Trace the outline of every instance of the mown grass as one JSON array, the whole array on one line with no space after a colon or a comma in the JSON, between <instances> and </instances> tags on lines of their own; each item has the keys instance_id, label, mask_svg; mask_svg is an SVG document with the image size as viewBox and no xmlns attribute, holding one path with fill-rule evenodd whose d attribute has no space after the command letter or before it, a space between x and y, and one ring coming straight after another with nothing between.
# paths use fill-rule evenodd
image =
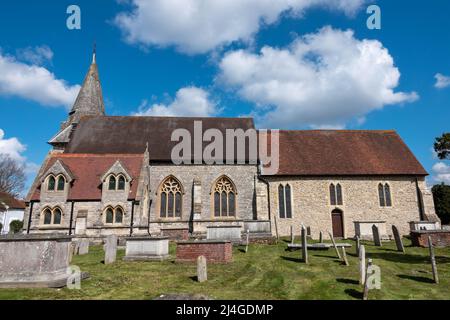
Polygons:
<instances>
[{"instance_id":1,"label":"mown grass","mask_svg":"<svg viewBox=\"0 0 450 320\"><path fill-rule=\"evenodd\" d=\"M334 250L322 251L309 251L310 263L306 265L300 261L301 251L286 252L287 242L282 240L276 245L250 245L248 253L244 253L242 248L235 247L233 252L234 262L226 265L208 265L208 282L200 283L195 282L196 264L178 264L174 262L175 246L170 247L172 259L164 262L122 262L124 250L119 250L117 262L111 265L103 265L103 247L91 247L88 255L75 257L71 263L90 273L90 279L83 281L80 290L58 289L0 289L0 299L152 299L162 294L175 293L204 294L216 299L361 299L362 288L358 283L358 262L354 247L347 250L350 266L344 266L336 257ZM409 241L405 239L406 254L396 252L394 242L383 243L383 247L375 247L369 242L365 243L368 258L381 268L381 290L370 290L369 299L450 299L450 248L436 248L436 253L440 280L440 284L432 284L432 276L428 253L428 249L411 247Z\"/></svg>"}]
</instances>

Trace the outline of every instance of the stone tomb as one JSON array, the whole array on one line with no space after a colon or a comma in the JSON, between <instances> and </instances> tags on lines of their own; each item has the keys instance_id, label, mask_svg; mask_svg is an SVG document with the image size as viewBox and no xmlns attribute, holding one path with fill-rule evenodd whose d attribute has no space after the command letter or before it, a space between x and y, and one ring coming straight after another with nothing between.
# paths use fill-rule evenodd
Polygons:
<instances>
[{"instance_id":1,"label":"stone tomb","mask_svg":"<svg viewBox=\"0 0 450 320\"><path fill-rule=\"evenodd\" d=\"M230 241L222 240L195 240L191 241L183 241L177 242L176 253L176 262L196 262L199 256L204 256L209 263L227 263L232 262L232 244Z\"/></svg>"},{"instance_id":2,"label":"stone tomb","mask_svg":"<svg viewBox=\"0 0 450 320\"><path fill-rule=\"evenodd\" d=\"M0 237L0 288L24 288L47 287L65 287L70 274L68 271L70 255L71 237L62 235L50 235L22 235L6 236Z\"/></svg>"},{"instance_id":3,"label":"stone tomb","mask_svg":"<svg viewBox=\"0 0 450 320\"><path fill-rule=\"evenodd\" d=\"M126 251L125 256L122 260L129 261L161 261L169 258L169 238L167 237L135 236L137 237L130 237L126 238Z\"/></svg>"},{"instance_id":4,"label":"stone tomb","mask_svg":"<svg viewBox=\"0 0 450 320\"><path fill-rule=\"evenodd\" d=\"M381 241L382 240L389 240L389 237L387 233L386 225L386 221L376 220L368 220L364 221L354 221L355 231L355 237L358 236L361 240L365 240L374 241L373 237L372 226L375 225L378 229Z\"/></svg>"},{"instance_id":5,"label":"stone tomb","mask_svg":"<svg viewBox=\"0 0 450 320\"><path fill-rule=\"evenodd\" d=\"M207 240L226 240L231 241L236 243L240 243L242 234L241 235L242 230L242 226L238 225L229 225L227 226L208 226L207 229Z\"/></svg>"},{"instance_id":6,"label":"stone tomb","mask_svg":"<svg viewBox=\"0 0 450 320\"><path fill-rule=\"evenodd\" d=\"M430 237L433 245L437 247L450 247L450 230L421 230L419 231L411 231L410 234L413 246L428 247L428 237Z\"/></svg>"}]
</instances>

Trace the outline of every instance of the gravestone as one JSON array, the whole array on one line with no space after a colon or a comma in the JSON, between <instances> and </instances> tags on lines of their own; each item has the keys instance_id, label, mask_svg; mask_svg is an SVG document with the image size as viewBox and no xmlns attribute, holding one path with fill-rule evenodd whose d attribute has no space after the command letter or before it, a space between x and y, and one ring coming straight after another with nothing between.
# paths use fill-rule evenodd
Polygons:
<instances>
[{"instance_id":1,"label":"gravestone","mask_svg":"<svg viewBox=\"0 0 450 320\"><path fill-rule=\"evenodd\" d=\"M302 226L301 236L302 240L302 255L303 263L304 261L307 265L309 262L308 255L307 232L306 227Z\"/></svg>"},{"instance_id":2,"label":"gravestone","mask_svg":"<svg viewBox=\"0 0 450 320\"><path fill-rule=\"evenodd\" d=\"M249 231L250 233L249 229L247 229L246 236L246 244L245 253L249 252L248 251L249 241Z\"/></svg>"},{"instance_id":3,"label":"gravestone","mask_svg":"<svg viewBox=\"0 0 450 320\"><path fill-rule=\"evenodd\" d=\"M392 229L395 240L396 245L397 249L397 251L402 252L404 253L405 251L403 243L399 232L396 226L394 225L392 225Z\"/></svg>"},{"instance_id":4,"label":"gravestone","mask_svg":"<svg viewBox=\"0 0 450 320\"><path fill-rule=\"evenodd\" d=\"M320 231L319 238L319 242L322 243L323 243L323 233L324 232Z\"/></svg>"},{"instance_id":5,"label":"gravestone","mask_svg":"<svg viewBox=\"0 0 450 320\"><path fill-rule=\"evenodd\" d=\"M292 224L290 227L291 242L291 244L294 244L294 232Z\"/></svg>"},{"instance_id":6,"label":"gravestone","mask_svg":"<svg viewBox=\"0 0 450 320\"><path fill-rule=\"evenodd\" d=\"M356 236L355 240L356 242L355 249L356 247L356 255L359 256L359 252L361 244L360 245L360 240L359 236Z\"/></svg>"},{"instance_id":7,"label":"gravestone","mask_svg":"<svg viewBox=\"0 0 450 320\"><path fill-rule=\"evenodd\" d=\"M371 269L372 265L372 259L369 259L368 261L367 268L365 272L364 286L363 295L363 300L368 300L369 286L369 270Z\"/></svg>"},{"instance_id":8,"label":"gravestone","mask_svg":"<svg viewBox=\"0 0 450 320\"><path fill-rule=\"evenodd\" d=\"M359 284L363 284L365 283L366 273L365 253L365 249L364 245L361 245L359 251L359 269L360 273Z\"/></svg>"},{"instance_id":9,"label":"gravestone","mask_svg":"<svg viewBox=\"0 0 450 320\"><path fill-rule=\"evenodd\" d=\"M436 284L439 284L439 280L436 262L434 250L431 238L432 237L428 236L428 242L430 257L431 262L432 266L433 279Z\"/></svg>"},{"instance_id":10,"label":"gravestone","mask_svg":"<svg viewBox=\"0 0 450 320\"><path fill-rule=\"evenodd\" d=\"M346 253L345 247L342 247L342 253L343 261L345 266L349 266L349 264Z\"/></svg>"},{"instance_id":11,"label":"gravestone","mask_svg":"<svg viewBox=\"0 0 450 320\"><path fill-rule=\"evenodd\" d=\"M79 255L83 255L88 254L89 250L89 239L81 239L79 243L79 247L78 252Z\"/></svg>"},{"instance_id":12,"label":"gravestone","mask_svg":"<svg viewBox=\"0 0 450 320\"><path fill-rule=\"evenodd\" d=\"M372 231L373 235L374 245L377 246L381 247L382 245L380 236L378 227L374 224L372 227Z\"/></svg>"},{"instance_id":13,"label":"gravestone","mask_svg":"<svg viewBox=\"0 0 450 320\"><path fill-rule=\"evenodd\" d=\"M336 245L333 235L329 232L328 233L329 235L334 247L336 253L338 258L339 258L340 261L342 259L339 251Z\"/></svg>"},{"instance_id":14,"label":"gravestone","mask_svg":"<svg viewBox=\"0 0 450 320\"><path fill-rule=\"evenodd\" d=\"M105 248L105 256L104 263L106 264L110 264L115 262L116 261L117 251L117 236L115 235L108 235L106 239Z\"/></svg>"},{"instance_id":15,"label":"gravestone","mask_svg":"<svg viewBox=\"0 0 450 320\"><path fill-rule=\"evenodd\" d=\"M207 261L205 257L206 256L199 256L197 259L197 281L201 283L207 281Z\"/></svg>"}]
</instances>

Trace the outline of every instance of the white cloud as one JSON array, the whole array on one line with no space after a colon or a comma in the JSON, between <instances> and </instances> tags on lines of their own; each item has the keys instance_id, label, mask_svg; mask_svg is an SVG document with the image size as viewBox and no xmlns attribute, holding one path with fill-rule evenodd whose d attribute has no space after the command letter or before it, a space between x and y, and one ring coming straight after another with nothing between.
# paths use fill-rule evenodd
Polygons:
<instances>
[{"instance_id":1,"label":"white cloud","mask_svg":"<svg viewBox=\"0 0 450 320\"><path fill-rule=\"evenodd\" d=\"M41 65L48 61L51 61L54 55L52 50L48 46L44 45L40 46L32 47L29 47L17 50L17 58L26 62L28 62L35 65Z\"/></svg>"},{"instance_id":2,"label":"white cloud","mask_svg":"<svg viewBox=\"0 0 450 320\"><path fill-rule=\"evenodd\" d=\"M26 146L21 143L18 139L14 137L6 139L5 138L5 133L1 128L0 131L0 154L4 154L8 155L13 159L20 162L24 162L25 158L20 154L22 153L26 150Z\"/></svg>"},{"instance_id":3,"label":"white cloud","mask_svg":"<svg viewBox=\"0 0 450 320\"><path fill-rule=\"evenodd\" d=\"M344 31L324 27L316 33L306 35L295 40L289 47L281 49L265 46L256 54L243 49L227 53L219 64L220 70L218 82L236 89L241 97L256 104L256 110L259 115L257 119L260 124L270 127L291 128L308 125L312 127L343 127L352 120L360 121L368 113L374 110L381 109L386 105L400 104L417 100L418 96L415 92L407 93L393 91L399 84L400 73L387 49L378 40L357 40L352 30Z\"/></svg>"},{"instance_id":4,"label":"white cloud","mask_svg":"<svg viewBox=\"0 0 450 320\"><path fill-rule=\"evenodd\" d=\"M127 42L146 46L152 45L159 46L174 46L181 51L189 53L203 53L236 41L251 42L254 36L263 25L269 25L277 22L282 15L287 14L300 18L305 10L312 7L324 7L331 10L338 10L349 15L354 14L366 0L230 0L224 1L220 0L130 0L131 8L117 15L114 22L123 32Z\"/></svg>"},{"instance_id":5,"label":"white cloud","mask_svg":"<svg viewBox=\"0 0 450 320\"><path fill-rule=\"evenodd\" d=\"M63 80L55 78L55 75L45 68L37 65L30 65L17 61L14 57L3 55L0 51L0 95L11 96L15 96L36 102L43 105L50 106L61 106L70 107L73 103L80 89L79 85L70 86Z\"/></svg>"},{"instance_id":6,"label":"white cloud","mask_svg":"<svg viewBox=\"0 0 450 320\"><path fill-rule=\"evenodd\" d=\"M218 108L216 103L210 99L208 92L200 88L191 86L192 87L184 87L177 91L175 99L170 104L154 104L150 105L147 100L144 100L139 108L139 111L132 115L145 116L214 116L220 111Z\"/></svg>"},{"instance_id":7,"label":"white cloud","mask_svg":"<svg viewBox=\"0 0 450 320\"><path fill-rule=\"evenodd\" d=\"M444 74L437 73L435 76L436 82L434 86L439 89L444 89L442 88L450 87L450 77L448 76L442 75Z\"/></svg>"},{"instance_id":8,"label":"white cloud","mask_svg":"<svg viewBox=\"0 0 450 320\"><path fill-rule=\"evenodd\" d=\"M438 162L432 167L433 175L433 179L436 183L440 183L443 182L448 185L450 185L450 166L442 162Z\"/></svg>"}]
</instances>

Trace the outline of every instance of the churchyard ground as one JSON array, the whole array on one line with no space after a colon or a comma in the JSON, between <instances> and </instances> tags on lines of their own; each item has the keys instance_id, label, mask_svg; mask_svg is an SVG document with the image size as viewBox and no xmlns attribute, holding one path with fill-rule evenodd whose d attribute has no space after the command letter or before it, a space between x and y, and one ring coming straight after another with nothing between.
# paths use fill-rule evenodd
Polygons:
<instances>
[{"instance_id":1,"label":"churchyard ground","mask_svg":"<svg viewBox=\"0 0 450 320\"><path fill-rule=\"evenodd\" d=\"M82 282L81 289L0 289L0 299L153 299L161 294L174 293L204 294L216 299L361 299L363 287L358 284L358 262L353 241L346 241L354 246L346 251L350 266L344 266L337 258L333 249L326 251L309 251L309 265L301 263L301 251L285 251L288 239L281 239L277 245L251 244L246 254L244 247L234 247L233 252L234 263L224 265L208 264L208 281L201 283L196 282L196 264L174 264L175 245L171 243L170 250L172 259L162 262L123 262L124 250L119 250L117 260L113 265L103 265L104 254L102 246L91 247L88 255L74 257L72 264L90 273L91 278ZM405 255L396 251L394 241L383 243L383 247L376 247L370 242L362 242L366 248L366 258L373 258L373 263L381 268L381 290L370 290L369 299L450 299L450 248L435 248L440 284L434 284L429 259L428 248L411 247L409 240L404 239L406 250Z\"/></svg>"}]
</instances>

